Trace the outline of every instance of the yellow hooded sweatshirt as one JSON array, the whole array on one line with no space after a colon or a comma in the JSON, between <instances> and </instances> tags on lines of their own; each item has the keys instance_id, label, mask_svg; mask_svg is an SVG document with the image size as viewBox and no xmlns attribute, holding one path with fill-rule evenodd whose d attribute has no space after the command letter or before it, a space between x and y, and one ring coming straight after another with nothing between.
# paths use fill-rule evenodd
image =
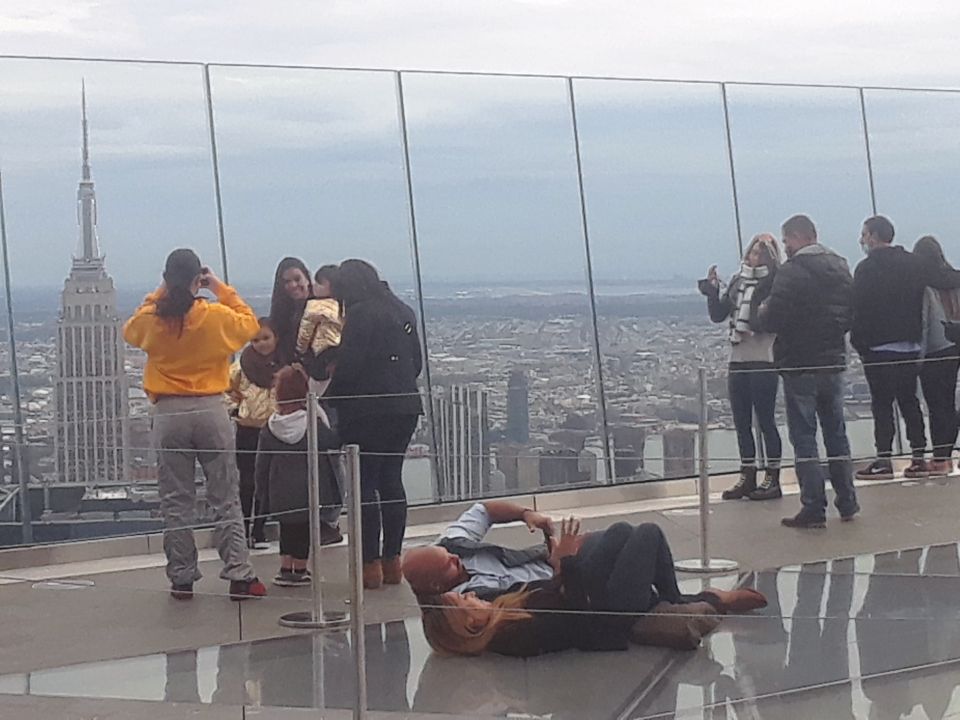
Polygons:
<instances>
[{"instance_id":1,"label":"yellow hooded sweatshirt","mask_svg":"<svg viewBox=\"0 0 960 720\"><path fill-rule=\"evenodd\" d=\"M155 401L158 396L205 396L221 394L229 388L229 372L231 355L239 350L258 333L259 325L256 315L232 287L224 284L217 289L217 303L210 303L203 299L197 299L184 318L182 333L178 333L178 325L156 315L156 302L163 292L162 288L148 295L125 325L123 333L126 342L145 351L147 356L143 382L144 389Z\"/></svg>"}]
</instances>

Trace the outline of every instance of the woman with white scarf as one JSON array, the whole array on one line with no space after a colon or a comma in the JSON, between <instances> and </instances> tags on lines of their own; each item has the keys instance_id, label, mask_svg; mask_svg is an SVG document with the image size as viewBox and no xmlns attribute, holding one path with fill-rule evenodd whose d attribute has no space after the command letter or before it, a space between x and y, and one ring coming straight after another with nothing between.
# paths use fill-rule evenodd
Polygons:
<instances>
[{"instance_id":1,"label":"woman with white scarf","mask_svg":"<svg viewBox=\"0 0 960 720\"><path fill-rule=\"evenodd\" d=\"M728 385L741 462L740 477L735 486L722 494L728 500L747 498L754 500L776 499L782 496L779 479L782 444L775 417L779 377L775 369L773 354L774 334L753 331L751 327L761 302L768 296L781 259L778 243L772 235L764 233L755 236L748 247L739 271L722 294L715 265L711 267L705 280L700 281L699 290L707 297L709 316L713 322L729 322L730 357ZM763 480L759 484L753 423L755 413L766 451L767 463Z\"/></svg>"}]
</instances>

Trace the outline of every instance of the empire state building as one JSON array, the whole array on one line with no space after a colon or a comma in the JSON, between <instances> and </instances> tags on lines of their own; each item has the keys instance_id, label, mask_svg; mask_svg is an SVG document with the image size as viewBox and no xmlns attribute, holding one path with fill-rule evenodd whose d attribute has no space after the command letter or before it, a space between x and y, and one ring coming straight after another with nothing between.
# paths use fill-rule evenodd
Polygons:
<instances>
[{"instance_id":1,"label":"empire state building","mask_svg":"<svg viewBox=\"0 0 960 720\"><path fill-rule=\"evenodd\" d=\"M55 440L57 478L59 482L82 483L87 486L127 481L128 390L124 367L124 350L113 279L107 274L97 235L97 206L89 159L89 137L84 87L82 93L82 173L77 196L79 243L63 290L57 335L57 358L55 388L57 414Z\"/></svg>"}]
</instances>

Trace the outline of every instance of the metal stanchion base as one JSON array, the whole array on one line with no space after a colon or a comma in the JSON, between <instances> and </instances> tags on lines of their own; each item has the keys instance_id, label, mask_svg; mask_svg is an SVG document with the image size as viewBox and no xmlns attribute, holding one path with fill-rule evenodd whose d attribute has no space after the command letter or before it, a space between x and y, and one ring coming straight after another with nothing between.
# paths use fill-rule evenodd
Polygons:
<instances>
[{"instance_id":1,"label":"metal stanchion base","mask_svg":"<svg viewBox=\"0 0 960 720\"><path fill-rule=\"evenodd\" d=\"M324 612L322 618L316 619L311 611L298 611L282 615L278 621L279 625L292 628L329 630L347 628L350 624L350 615L346 612Z\"/></svg>"},{"instance_id":2,"label":"metal stanchion base","mask_svg":"<svg viewBox=\"0 0 960 720\"><path fill-rule=\"evenodd\" d=\"M706 574L727 573L737 571L739 567L738 562L725 559L711 559L704 563L700 558L680 561L675 563L675 568L677 571L696 574Z\"/></svg>"}]
</instances>

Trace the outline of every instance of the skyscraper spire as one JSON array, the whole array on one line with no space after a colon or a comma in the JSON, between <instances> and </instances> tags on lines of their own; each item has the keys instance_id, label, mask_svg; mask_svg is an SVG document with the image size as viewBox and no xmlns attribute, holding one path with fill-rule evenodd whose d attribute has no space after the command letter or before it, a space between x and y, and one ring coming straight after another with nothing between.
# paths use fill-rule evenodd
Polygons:
<instances>
[{"instance_id":1,"label":"skyscraper spire","mask_svg":"<svg viewBox=\"0 0 960 720\"><path fill-rule=\"evenodd\" d=\"M88 125L86 107L85 84L85 78L81 80L82 93L82 179L86 181L91 180L91 173L89 161L89 140Z\"/></svg>"},{"instance_id":2,"label":"skyscraper spire","mask_svg":"<svg viewBox=\"0 0 960 720\"><path fill-rule=\"evenodd\" d=\"M82 92L81 96L82 110L82 175L78 190L78 220L80 227L80 245L77 260L84 263L96 263L102 260L96 230L97 216L95 191L89 161L89 135L86 108L85 81L82 81Z\"/></svg>"}]
</instances>

